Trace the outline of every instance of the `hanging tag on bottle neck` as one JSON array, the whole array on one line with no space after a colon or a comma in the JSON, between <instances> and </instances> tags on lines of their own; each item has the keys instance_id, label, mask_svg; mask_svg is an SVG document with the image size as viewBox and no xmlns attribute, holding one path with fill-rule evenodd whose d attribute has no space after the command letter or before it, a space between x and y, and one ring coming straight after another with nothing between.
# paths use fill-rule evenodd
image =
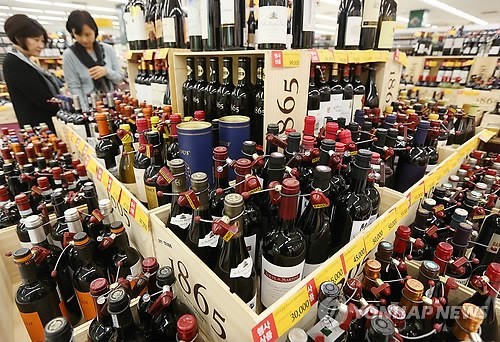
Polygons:
<instances>
[{"instance_id":1,"label":"hanging tag on bottle neck","mask_svg":"<svg viewBox=\"0 0 500 342\"><path fill-rule=\"evenodd\" d=\"M250 194L255 193L262 190L260 182L256 176L252 175L247 175L247 177L245 177L245 181L244 186L245 192L247 192Z\"/></svg>"},{"instance_id":2,"label":"hanging tag on bottle neck","mask_svg":"<svg viewBox=\"0 0 500 342\"><path fill-rule=\"evenodd\" d=\"M326 208L330 206L330 201L326 195L321 191L317 190L313 190L310 194L310 199L309 199L311 203L313 208L316 209Z\"/></svg>"},{"instance_id":3,"label":"hanging tag on bottle neck","mask_svg":"<svg viewBox=\"0 0 500 342\"><path fill-rule=\"evenodd\" d=\"M92 212L91 223L99 223L103 221L105 217L100 211L99 209L94 209Z\"/></svg>"},{"instance_id":4,"label":"hanging tag on bottle neck","mask_svg":"<svg viewBox=\"0 0 500 342\"><path fill-rule=\"evenodd\" d=\"M200 204L195 192L191 189L189 190L181 193L178 198L178 204L181 206L187 207L191 207L193 209L198 209L198 208Z\"/></svg>"},{"instance_id":5,"label":"hanging tag on bottle neck","mask_svg":"<svg viewBox=\"0 0 500 342\"><path fill-rule=\"evenodd\" d=\"M163 178L166 181L167 185L171 183L175 178L169 169L165 166L160 169L159 173Z\"/></svg>"}]
</instances>

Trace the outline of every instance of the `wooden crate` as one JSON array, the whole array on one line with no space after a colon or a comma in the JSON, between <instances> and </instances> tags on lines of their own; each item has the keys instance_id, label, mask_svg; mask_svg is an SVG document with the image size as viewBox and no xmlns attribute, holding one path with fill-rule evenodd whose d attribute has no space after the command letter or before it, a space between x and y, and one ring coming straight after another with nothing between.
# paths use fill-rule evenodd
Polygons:
<instances>
[{"instance_id":1,"label":"wooden crate","mask_svg":"<svg viewBox=\"0 0 500 342\"><path fill-rule=\"evenodd\" d=\"M258 315L253 311L238 297L228 291L228 287L181 241L165 226L169 215L169 207L153 211L151 216L153 237L156 256L160 264L173 266L179 284L182 290L178 293L179 297L193 308L199 320L201 330L207 336L209 341L259 341L258 330L259 325L269 320L275 329L273 341L284 336L289 329L295 326L305 328L312 326L316 318L315 299L310 304L309 308L300 314L294 322L290 322L290 313L297 309L305 300L309 300L309 291L316 299L319 285L334 274L341 271L341 276L335 279L338 281L362 260L362 255L359 260L353 260L361 249L361 253L365 255L364 234L360 234L349 244L325 262L320 268L300 282L297 286L266 310ZM390 189L380 188L382 202L379 210L382 219L388 209L402 198L401 194Z\"/></svg>"}]
</instances>

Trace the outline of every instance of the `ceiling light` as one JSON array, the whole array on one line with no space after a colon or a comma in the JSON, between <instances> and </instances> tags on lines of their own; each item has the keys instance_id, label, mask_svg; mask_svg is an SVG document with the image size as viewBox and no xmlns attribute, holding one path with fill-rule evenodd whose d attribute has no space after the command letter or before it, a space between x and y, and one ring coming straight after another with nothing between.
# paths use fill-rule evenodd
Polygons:
<instances>
[{"instance_id":1,"label":"ceiling light","mask_svg":"<svg viewBox=\"0 0 500 342\"><path fill-rule=\"evenodd\" d=\"M49 14L62 15L66 15L69 13L62 11L46 10L45 9L45 13Z\"/></svg>"},{"instance_id":2,"label":"ceiling light","mask_svg":"<svg viewBox=\"0 0 500 342\"><path fill-rule=\"evenodd\" d=\"M39 9L26 8L22 7L12 7L12 11L13 10L21 12L28 12L39 13L43 13L43 10Z\"/></svg>"},{"instance_id":3,"label":"ceiling light","mask_svg":"<svg viewBox=\"0 0 500 342\"><path fill-rule=\"evenodd\" d=\"M38 21L39 24L44 25L51 25L51 23L44 21Z\"/></svg>"},{"instance_id":4,"label":"ceiling light","mask_svg":"<svg viewBox=\"0 0 500 342\"><path fill-rule=\"evenodd\" d=\"M403 22L407 23L409 22L409 18L404 17L400 16L397 16L396 20L399 22Z\"/></svg>"},{"instance_id":5,"label":"ceiling light","mask_svg":"<svg viewBox=\"0 0 500 342\"><path fill-rule=\"evenodd\" d=\"M464 12L454 7L441 2L437 0L419 0L427 4L435 7L454 15L465 19L480 25L486 25L489 23L488 22Z\"/></svg>"},{"instance_id":6,"label":"ceiling light","mask_svg":"<svg viewBox=\"0 0 500 342\"><path fill-rule=\"evenodd\" d=\"M113 20L118 19L119 19L118 16L112 15L95 15L92 17L96 18L111 19Z\"/></svg>"},{"instance_id":7,"label":"ceiling light","mask_svg":"<svg viewBox=\"0 0 500 342\"><path fill-rule=\"evenodd\" d=\"M116 13L117 10L114 8L110 8L95 6L87 6L87 8L88 10L97 11L112 13Z\"/></svg>"},{"instance_id":8,"label":"ceiling light","mask_svg":"<svg viewBox=\"0 0 500 342\"><path fill-rule=\"evenodd\" d=\"M39 16L37 17L44 20L55 21L67 21L67 19L62 17L45 16L41 15L43 16Z\"/></svg>"},{"instance_id":9,"label":"ceiling light","mask_svg":"<svg viewBox=\"0 0 500 342\"><path fill-rule=\"evenodd\" d=\"M48 6L52 5L53 4L49 1L37 0L16 0L16 2L26 3L39 5Z\"/></svg>"},{"instance_id":10,"label":"ceiling light","mask_svg":"<svg viewBox=\"0 0 500 342\"><path fill-rule=\"evenodd\" d=\"M10 8L11 7L5 6L0 6L0 9L9 10Z\"/></svg>"},{"instance_id":11,"label":"ceiling light","mask_svg":"<svg viewBox=\"0 0 500 342\"><path fill-rule=\"evenodd\" d=\"M62 7L72 8L79 9L85 9L85 5L81 4L66 3L58 2L53 2L52 4L53 6Z\"/></svg>"}]
</instances>

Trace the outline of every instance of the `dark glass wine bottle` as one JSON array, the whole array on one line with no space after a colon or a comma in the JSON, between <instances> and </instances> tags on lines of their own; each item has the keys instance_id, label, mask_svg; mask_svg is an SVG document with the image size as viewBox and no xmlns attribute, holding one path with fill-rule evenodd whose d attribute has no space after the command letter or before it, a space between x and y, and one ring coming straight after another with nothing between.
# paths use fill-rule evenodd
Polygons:
<instances>
[{"instance_id":1,"label":"dark glass wine bottle","mask_svg":"<svg viewBox=\"0 0 500 342\"><path fill-rule=\"evenodd\" d=\"M378 108L379 106L379 97L378 92L376 86L376 79L375 81L376 69L371 65L370 64L367 84L365 85L366 93L364 101L364 107L374 108Z\"/></svg>"},{"instance_id":2,"label":"dark glass wine bottle","mask_svg":"<svg viewBox=\"0 0 500 342\"><path fill-rule=\"evenodd\" d=\"M347 122L351 122L351 117L353 104L354 94L354 88L350 81L349 76L349 72L350 68L348 64L344 65L342 82L343 90L342 106L341 110L340 117L345 119Z\"/></svg>"},{"instance_id":3,"label":"dark glass wine bottle","mask_svg":"<svg viewBox=\"0 0 500 342\"><path fill-rule=\"evenodd\" d=\"M237 50L243 48L243 34L245 14L245 3L240 0L232 0L228 1L220 1L220 10L222 41L222 50Z\"/></svg>"},{"instance_id":4,"label":"dark glass wine bottle","mask_svg":"<svg viewBox=\"0 0 500 342\"><path fill-rule=\"evenodd\" d=\"M377 219L380 206L381 202L381 197L380 193L374 185L375 183L375 176L372 172L368 176L367 180L366 189L366 193L370 199L372 207L371 209L371 213L368 224L370 225L371 224Z\"/></svg>"},{"instance_id":5,"label":"dark glass wine bottle","mask_svg":"<svg viewBox=\"0 0 500 342\"><path fill-rule=\"evenodd\" d=\"M204 98L205 93L205 89L207 85L206 70L206 57L198 57L197 75L197 79L196 83L193 88L193 110L194 110L192 114L194 115L194 111L201 110L205 111L205 96Z\"/></svg>"},{"instance_id":6,"label":"dark glass wine bottle","mask_svg":"<svg viewBox=\"0 0 500 342\"><path fill-rule=\"evenodd\" d=\"M382 3L380 7L380 13L378 19L378 25L376 37L376 44L377 49L383 49L388 50L392 49L393 45L394 36L394 32L396 24L396 20L397 8L398 4L396 0L382 0Z\"/></svg>"},{"instance_id":7,"label":"dark glass wine bottle","mask_svg":"<svg viewBox=\"0 0 500 342\"><path fill-rule=\"evenodd\" d=\"M231 115L240 115L249 117L252 120L254 116L255 96L251 85L250 78L250 72L249 68L250 64L250 59L247 57L238 57L238 83L234 89L231 96Z\"/></svg>"},{"instance_id":8,"label":"dark glass wine bottle","mask_svg":"<svg viewBox=\"0 0 500 342\"><path fill-rule=\"evenodd\" d=\"M479 232L476 242L472 251L472 255L479 260L479 264L476 265L472 275L482 275L491 262L499 262L500 255L499 251L500 247L500 214L495 213L486 217Z\"/></svg>"},{"instance_id":9,"label":"dark glass wine bottle","mask_svg":"<svg viewBox=\"0 0 500 342\"><path fill-rule=\"evenodd\" d=\"M164 4L162 15L162 25L163 47L168 48L185 48L185 40L184 33L185 35L184 14L181 4L181 0L166 0Z\"/></svg>"},{"instance_id":10,"label":"dark glass wine bottle","mask_svg":"<svg viewBox=\"0 0 500 342\"><path fill-rule=\"evenodd\" d=\"M299 181L293 178L288 178L283 180L281 190L282 196L280 204L279 217L279 222L271 228L269 233L263 242L262 251L261 288L261 300L264 307L269 307L284 294L297 284L299 283L302 278L306 254L306 243L302 233L298 231L295 223L300 185Z\"/></svg>"},{"instance_id":11,"label":"dark glass wine bottle","mask_svg":"<svg viewBox=\"0 0 500 342\"><path fill-rule=\"evenodd\" d=\"M170 195L158 197L156 192L161 191L164 193L172 193L172 188L171 179L166 179L161 173L163 167L163 161L161 155L161 148L159 132L151 131L146 134L148 142L147 154L150 158L150 164L144 172L144 178L145 190L148 206L150 210L171 202L171 197ZM163 185L159 182L160 176L167 184Z\"/></svg>"},{"instance_id":12,"label":"dark glass wine bottle","mask_svg":"<svg viewBox=\"0 0 500 342\"><path fill-rule=\"evenodd\" d=\"M186 57L187 80L183 84L182 88L183 98L184 114L187 116L193 116L195 111L193 99L194 95L194 88L196 84L196 79L195 81L194 73L195 67L194 58L190 57Z\"/></svg>"},{"instance_id":13,"label":"dark glass wine bottle","mask_svg":"<svg viewBox=\"0 0 500 342\"><path fill-rule=\"evenodd\" d=\"M170 163L171 170L175 178L172 184L172 188L174 195L172 198L171 212L166 226L171 229L173 233L183 241L185 238L187 233L187 229L192 220L192 209L188 207L179 205L177 201L179 195L187 190L185 170L185 162L181 159L173 159Z\"/></svg>"},{"instance_id":14,"label":"dark glass wine bottle","mask_svg":"<svg viewBox=\"0 0 500 342\"><path fill-rule=\"evenodd\" d=\"M458 227L454 227L455 231L450 241L453 248L453 254L450 265L447 269L446 274L449 278L454 278L456 282L465 285L467 284L472 272L472 265L465 257L466 252L472 235L473 230L472 226L465 222L461 222Z\"/></svg>"},{"instance_id":15,"label":"dark glass wine bottle","mask_svg":"<svg viewBox=\"0 0 500 342\"><path fill-rule=\"evenodd\" d=\"M256 79L256 83L254 91L255 95L255 108L252 124L252 138L258 145L263 145L264 141L264 136L263 138L264 130L264 80L265 76L264 71L264 58L258 58L257 61Z\"/></svg>"},{"instance_id":16,"label":"dark glass wine bottle","mask_svg":"<svg viewBox=\"0 0 500 342\"><path fill-rule=\"evenodd\" d=\"M217 118L217 93L220 86L219 81L219 65L217 57L211 57L209 60L209 79L208 83L204 89L204 104L206 116L205 120L210 123L213 119Z\"/></svg>"},{"instance_id":17,"label":"dark glass wine bottle","mask_svg":"<svg viewBox=\"0 0 500 342\"><path fill-rule=\"evenodd\" d=\"M347 0L345 8L345 19L346 21L345 25L344 37L344 44L343 49L358 49L360 44L360 40L362 21L362 4L361 0Z\"/></svg>"},{"instance_id":18,"label":"dark glass wine bottle","mask_svg":"<svg viewBox=\"0 0 500 342\"><path fill-rule=\"evenodd\" d=\"M330 99L330 116L335 120L339 118L341 114L342 108L343 93L344 93L343 87L338 77L338 64L334 63L332 66L330 81L329 83L331 92Z\"/></svg>"},{"instance_id":19,"label":"dark glass wine bottle","mask_svg":"<svg viewBox=\"0 0 500 342\"><path fill-rule=\"evenodd\" d=\"M297 49L309 49L313 47L314 43L315 20L317 3L315 1L299 0L293 0L293 16L292 20L293 24L293 33L292 48Z\"/></svg>"},{"instance_id":20,"label":"dark glass wine bottle","mask_svg":"<svg viewBox=\"0 0 500 342\"><path fill-rule=\"evenodd\" d=\"M130 246L128 235L124 227L123 223L119 221L116 221L111 224L111 233L115 235L113 243L111 248L113 249L112 256L112 262L113 264L110 268L113 276L116 276L115 282L119 278L125 278L130 275L130 276L135 277L139 276L142 270L142 258L139 252L134 248Z\"/></svg>"},{"instance_id":21,"label":"dark glass wine bottle","mask_svg":"<svg viewBox=\"0 0 500 342\"><path fill-rule=\"evenodd\" d=\"M356 110L362 110L364 106L365 96L365 86L362 84L360 79L361 75L361 65L356 63L354 70L354 75L351 82L353 87L353 104L352 104L350 120L354 122L354 114Z\"/></svg>"},{"instance_id":22,"label":"dark glass wine bottle","mask_svg":"<svg viewBox=\"0 0 500 342\"><path fill-rule=\"evenodd\" d=\"M200 9L202 42L204 51L216 51L221 50L221 0L207 0L205 1L201 1Z\"/></svg>"},{"instance_id":23,"label":"dark glass wine bottle","mask_svg":"<svg viewBox=\"0 0 500 342\"><path fill-rule=\"evenodd\" d=\"M135 325L130 306L130 299L124 288L118 287L109 294L107 302L108 302L108 311L112 318L113 326L117 332L117 340L124 342L144 342L148 341L139 327Z\"/></svg>"},{"instance_id":24,"label":"dark glass wine bottle","mask_svg":"<svg viewBox=\"0 0 500 342\"><path fill-rule=\"evenodd\" d=\"M150 158L145 154L146 150L146 146L147 142L145 134L148 129L148 123L146 118L137 118L136 122L137 132L139 136L139 148L136 152L134 158L134 174L137 188L137 192L138 198L142 204L147 205L147 199L145 189L144 176L145 170L149 167L150 163Z\"/></svg>"},{"instance_id":25,"label":"dark glass wine bottle","mask_svg":"<svg viewBox=\"0 0 500 342\"><path fill-rule=\"evenodd\" d=\"M147 3L145 19L147 42L147 49L155 49L158 47L157 43L156 30L155 21L157 9L159 4L156 0L148 0Z\"/></svg>"},{"instance_id":26,"label":"dark glass wine bottle","mask_svg":"<svg viewBox=\"0 0 500 342\"><path fill-rule=\"evenodd\" d=\"M210 194L210 202L211 214L216 217L222 217L223 213L224 205L224 198L226 189L229 187L228 178L228 166L226 161L228 157L228 152L227 147L219 146L214 148L213 152L214 168L214 187Z\"/></svg>"},{"instance_id":27,"label":"dark glass wine bottle","mask_svg":"<svg viewBox=\"0 0 500 342\"><path fill-rule=\"evenodd\" d=\"M363 12L361 30L361 35L359 49L362 50L366 50L373 49L376 44L376 37L377 27L381 5L381 0L365 0L363 4Z\"/></svg>"},{"instance_id":28,"label":"dark glass wine bottle","mask_svg":"<svg viewBox=\"0 0 500 342\"><path fill-rule=\"evenodd\" d=\"M202 0L192 0L187 5L187 15L186 26L189 38L189 44L191 51L203 51L202 34L202 24L208 20L206 17L204 21L202 21L201 7L202 5Z\"/></svg>"},{"instance_id":29,"label":"dark glass wine bottle","mask_svg":"<svg viewBox=\"0 0 500 342\"><path fill-rule=\"evenodd\" d=\"M145 13L145 6L143 0L130 0L127 4L124 9L124 13L125 29L130 50L143 50L147 48L147 41Z\"/></svg>"},{"instance_id":30,"label":"dark glass wine bottle","mask_svg":"<svg viewBox=\"0 0 500 342\"><path fill-rule=\"evenodd\" d=\"M286 48L287 36L287 22L288 16L287 3L283 0L259 0L259 8L258 45L258 49L277 50L282 50Z\"/></svg>"},{"instance_id":31,"label":"dark glass wine bottle","mask_svg":"<svg viewBox=\"0 0 500 342\"><path fill-rule=\"evenodd\" d=\"M217 119L224 116L231 115L231 97L234 89L233 78L233 74L232 57L223 57L222 79L222 83L219 88L216 95L217 101Z\"/></svg>"},{"instance_id":32,"label":"dark glass wine bottle","mask_svg":"<svg viewBox=\"0 0 500 342\"><path fill-rule=\"evenodd\" d=\"M58 317L51 320L44 328L45 342L69 342L73 341L73 328L71 324L63 317Z\"/></svg>"},{"instance_id":33,"label":"dark glass wine bottle","mask_svg":"<svg viewBox=\"0 0 500 342\"><path fill-rule=\"evenodd\" d=\"M319 87L316 85L315 76L315 69L312 65L310 69L309 88L308 93L307 112L307 116L311 116L315 118L315 133L319 132L320 122L320 110L321 106L320 93Z\"/></svg>"},{"instance_id":34,"label":"dark glass wine bottle","mask_svg":"<svg viewBox=\"0 0 500 342\"><path fill-rule=\"evenodd\" d=\"M103 159L106 169L118 179L118 168L116 160L116 156L120 155L120 150L118 144L109 136L111 133L108 123L108 119L106 114L101 113L95 115L95 118L99 132L99 141L95 149L97 158Z\"/></svg>"},{"instance_id":35,"label":"dark glass wine bottle","mask_svg":"<svg viewBox=\"0 0 500 342\"><path fill-rule=\"evenodd\" d=\"M96 316L90 324L87 336L91 342L105 342L110 340L116 336L116 332L109 313L106 308L106 297L109 292L109 286L108 281L104 278L98 278L90 283L90 293L92 297L96 312Z\"/></svg>"},{"instance_id":36,"label":"dark glass wine bottle","mask_svg":"<svg viewBox=\"0 0 500 342\"><path fill-rule=\"evenodd\" d=\"M318 128L323 127L326 118L330 116L331 108L330 109L331 91L330 87L327 81L328 81L327 76L327 65L322 65L318 68L319 74L319 82L316 83L319 87L320 95L320 109L319 116L316 121Z\"/></svg>"}]
</instances>

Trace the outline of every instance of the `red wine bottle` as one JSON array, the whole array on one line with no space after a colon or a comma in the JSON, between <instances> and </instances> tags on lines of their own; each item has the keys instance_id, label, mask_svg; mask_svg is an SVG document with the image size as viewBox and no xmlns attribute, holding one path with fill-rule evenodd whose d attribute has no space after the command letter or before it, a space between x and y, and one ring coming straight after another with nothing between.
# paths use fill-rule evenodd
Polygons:
<instances>
[{"instance_id":1,"label":"red wine bottle","mask_svg":"<svg viewBox=\"0 0 500 342\"><path fill-rule=\"evenodd\" d=\"M112 254L111 258L113 263L111 267L112 275L116 277L115 281L119 278L125 278L130 275L130 276L135 277L139 276L142 270L142 257L136 249L130 246L128 235L124 227L123 223L119 221L116 221L111 224L111 233L115 235L112 247Z\"/></svg>"},{"instance_id":2,"label":"red wine bottle","mask_svg":"<svg viewBox=\"0 0 500 342\"><path fill-rule=\"evenodd\" d=\"M394 31L396 24L396 20L397 8L398 4L396 0L383 0L380 9L380 13L378 19L378 25L376 37L376 48L379 49L391 50L393 45Z\"/></svg>"},{"instance_id":3,"label":"red wine bottle","mask_svg":"<svg viewBox=\"0 0 500 342\"><path fill-rule=\"evenodd\" d=\"M315 19L317 3L313 1L301 0L293 0L293 16L292 20L293 24L293 29L292 48L297 49L309 49L313 47L314 43Z\"/></svg>"},{"instance_id":4,"label":"red wine bottle","mask_svg":"<svg viewBox=\"0 0 500 342\"><path fill-rule=\"evenodd\" d=\"M190 0L187 6L187 18L186 25L189 38L189 43L191 51L203 51L202 34L202 24L208 20L208 18L204 18L204 22L202 19L201 6L202 8L202 0Z\"/></svg>"},{"instance_id":5,"label":"red wine bottle","mask_svg":"<svg viewBox=\"0 0 500 342\"><path fill-rule=\"evenodd\" d=\"M273 227L263 243L262 249L261 294L261 300L264 307L269 307L284 294L297 284L299 283L302 278L306 254L306 243L302 234L298 231L295 223L297 207L298 196L300 192L300 186L299 181L293 178L288 178L283 180L281 191L282 195L279 214L279 223Z\"/></svg>"},{"instance_id":6,"label":"red wine bottle","mask_svg":"<svg viewBox=\"0 0 500 342\"><path fill-rule=\"evenodd\" d=\"M259 18L258 35L258 49L277 50L282 50L286 48L287 36L287 24L288 12L285 0L259 0L259 10L258 14Z\"/></svg>"},{"instance_id":7,"label":"red wine bottle","mask_svg":"<svg viewBox=\"0 0 500 342\"><path fill-rule=\"evenodd\" d=\"M190 116L194 115L194 111L195 111L193 99L194 95L194 89L196 82L194 75L195 68L194 57L187 57L186 59L187 79L182 86L184 113L186 116Z\"/></svg>"},{"instance_id":8,"label":"red wine bottle","mask_svg":"<svg viewBox=\"0 0 500 342\"><path fill-rule=\"evenodd\" d=\"M244 203L243 198L240 194L227 194L224 199L224 215L221 220L216 220L212 227L212 231L219 236L224 237L224 241L220 250L214 271L219 277L229 288L231 292L239 296L252 310L256 310L256 299L257 289L256 274L252 258L247 249L243 235L244 230L246 227L243 218ZM230 236L228 239L228 232Z\"/></svg>"},{"instance_id":9,"label":"red wine bottle","mask_svg":"<svg viewBox=\"0 0 500 342\"><path fill-rule=\"evenodd\" d=\"M228 1L220 1L220 14L222 37L222 50L236 50L243 49L244 45L243 38L245 7L245 3L240 0L232 0Z\"/></svg>"},{"instance_id":10,"label":"red wine bottle","mask_svg":"<svg viewBox=\"0 0 500 342\"><path fill-rule=\"evenodd\" d=\"M181 0L166 0L163 8L161 21L162 25L163 47L168 48L185 48L185 32L184 15L181 4Z\"/></svg>"},{"instance_id":11,"label":"red wine bottle","mask_svg":"<svg viewBox=\"0 0 500 342\"><path fill-rule=\"evenodd\" d=\"M172 199L171 211L169 219L166 226L180 239L183 241L186 237L188 228L192 220L192 209L185 206L180 206L177 201L180 195L187 190L185 171L185 162L181 159L175 159L171 161L170 166L175 179L172 183L172 188L174 195Z\"/></svg>"},{"instance_id":12,"label":"red wine bottle","mask_svg":"<svg viewBox=\"0 0 500 342\"><path fill-rule=\"evenodd\" d=\"M233 80L233 74L232 57L223 57L222 79L222 83L219 88L217 92L217 117L219 118L224 116L231 115L231 96L234 89Z\"/></svg>"},{"instance_id":13,"label":"red wine bottle","mask_svg":"<svg viewBox=\"0 0 500 342\"><path fill-rule=\"evenodd\" d=\"M486 270L487 266L493 262L499 262L500 255L499 251L500 247L500 214L496 213L488 216L484 221L477 239L472 252L473 257L479 259L479 264L476 265L472 275L482 275L485 270Z\"/></svg>"},{"instance_id":14,"label":"red wine bottle","mask_svg":"<svg viewBox=\"0 0 500 342\"><path fill-rule=\"evenodd\" d=\"M323 126L326 118L330 116L331 109L330 104L331 90L329 85L327 82L327 69L326 65L320 65L317 69L319 73L319 80L318 84L320 93L320 107L319 116L316 121L318 128Z\"/></svg>"},{"instance_id":15,"label":"red wine bottle","mask_svg":"<svg viewBox=\"0 0 500 342\"><path fill-rule=\"evenodd\" d=\"M465 222L461 222L457 227L450 241L453 248L452 262L446 272L447 276L455 279L456 282L465 285L467 284L472 272L472 267L470 261L464 257L473 232L472 226Z\"/></svg>"},{"instance_id":16,"label":"red wine bottle","mask_svg":"<svg viewBox=\"0 0 500 342\"><path fill-rule=\"evenodd\" d=\"M365 85L366 93L364 100L364 107L374 108L378 108L379 106L379 97L378 92L376 86L376 79L375 81L376 69L371 65L370 64L369 69L368 80L366 86Z\"/></svg>"},{"instance_id":17,"label":"red wine bottle","mask_svg":"<svg viewBox=\"0 0 500 342\"><path fill-rule=\"evenodd\" d=\"M218 65L219 63L217 57L211 57L209 60L209 79L208 83L204 89L204 104L206 116L205 121L210 122L217 117L217 92L220 86L219 81L219 69Z\"/></svg>"},{"instance_id":18,"label":"red wine bottle","mask_svg":"<svg viewBox=\"0 0 500 342\"><path fill-rule=\"evenodd\" d=\"M307 112L307 116L311 116L315 118L315 135L319 130L321 118L320 116L321 106L321 94L319 88L316 84L315 79L315 69L312 65L310 71L309 88L308 93Z\"/></svg>"},{"instance_id":19,"label":"red wine bottle","mask_svg":"<svg viewBox=\"0 0 500 342\"><path fill-rule=\"evenodd\" d=\"M346 24L345 22L344 40L344 44L343 49L354 49L354 50L359 48L361 31L362 19L362 4L361 0L347 0L345 8L345 16Z\"/></svg>"},{"instance_id":20,"label":"red wine bottle","mask_svg":"<svg viewBox=\"0 0 500 342\"><path fill-rule=\"evenodd\" d=\"M98 278L90 283L90 293L92 297L96 312L96 316L92 321L89 327L88 333L87 335L90 341L95 342L103 342L108 341L115 336L116 332L111 320L111 317L106 308L106 297L109 292L109 286L108 281L104 278Z\"/></svg>"},{"instance_id":21,"label":"red wine bottle","mask_svg":"<svg viewBox=\"0 0 500 342\"><path fill-rule=\"evenodd\" d=\"M196 83L193 88L193 111L201 110L205 111L205 87L207 86L206 69L206 57L198 57L197 75L197 79ZM193 114L194 116L194 111Z\"/></svg>"},{"instance_id":22,"label":"red wine bottle","mask_svg":"<svg viewBox=\"0 0 500 342\"><path fill-rule=\"evenodd\" d=\"M355 110L362 110L364 106L365 96L365 86L362 84L360 79L361 75L361 65L357 63L354 69L354 73L351 81L353 89L353 101L352 105L351 112L349 119L353 122Z\"/></svg>"},{"instance_id":23,"label":"red wine bottle","mask_svg":"<svg viewBox=\"0 0 500 342\"><path fill-rule=\"evenodd\" d=\"M264 123L264 77L265 79L264 70L264 58L257 58L256 83L254 93L255 91L255 109L252 123L251 133L252 131L252 139L259 144L263 146Z\"/></svg>"},{"instance_id":24,"label":"red wine bottle","mask_svg":"<svg viewBox=\"0 0 500 342\"><path fill-rule=\"evenodd\" d=\"M146 342L147 340L142 331L135 323L132 314L130 306L130 299L124 288L118 287L109 294L108 299L108 312L111 314L113 325L117 332L117 340L125 342Z\"/></svg>"},{"instance_id":25,"label":"red wine bottle","mask_svg":"<svg viewBox=\"0 0 500 342\"><path fill-rule=\"evenodd\" d=\"M330 115L335 121L340 117L342 109L343 91L343 87L339 79L338 74L338 64L334 63L332 66L330 81L329 83L331 92L330 99Z\"/></svg>"},{"instance_id":26,"label":"red wine bottle","mask_svg":"<svg viewBox=\"0 0 500 342\"><path fill-rule=\"evenodd\" d=\"M363 4L363 13L361 27L360 41L359 50L365 50L371 49L375 48L377 27L381 5L381 0L365 0Z\"/></svg>"},{"instance_id":27,"label":"red wine bottle","mask_svg":"<svg viewBox=\"0 0 500 342\"><path fill-rule=\"evenodd\" d=\"M371 224L377 219L380 206L381 202L381 196L378 190L374 187L375 181L375 175L372 173L370 173L367 178L366 193L370 199L372 206L371 213L368 224L370 225Z\"/></svg>"},{"instance_id":28,"label":"red wine bottle","mask_svg":"<svg viewBox=\"0 0 500 342\"><path fill-rule=\"evenodd\" d=\"M389 284L390 288L390 302L399 302L401 298L401 292L403 288L403 280L407 275L407 267L403 260L399 259L393 257L393 250L394 252L393 244L387 241L383 241L378 244L375 256L376 260L381 264L380 277L381 280Z\"/></svg>"},{"instance_id":29,"label":"red wine bottle","mask_svg":"<svg viewBox=\"0 0 500 342\"><path fill-rule=\"evenodd\" d=\"M241 115L249 117L252 121L254 116L255 96L251 85L250 78L250 59L247 57L238 57L238 82L231 95L231 115Z\"/></svg>"},{"instance_id":30,"label":"red wine bottle","mask_svg":"<svg viewBox=\"0 0 500 342\"><path fill-rule=\"evenodd\" d=\"M351 116L353 103L354 93L354 89L349 79L349 64L345 64L343 71L343 77L342 81L343 93L342 105L340 117L344 118L347 122L351 122Z\"/></svg>"}]
</instances>

